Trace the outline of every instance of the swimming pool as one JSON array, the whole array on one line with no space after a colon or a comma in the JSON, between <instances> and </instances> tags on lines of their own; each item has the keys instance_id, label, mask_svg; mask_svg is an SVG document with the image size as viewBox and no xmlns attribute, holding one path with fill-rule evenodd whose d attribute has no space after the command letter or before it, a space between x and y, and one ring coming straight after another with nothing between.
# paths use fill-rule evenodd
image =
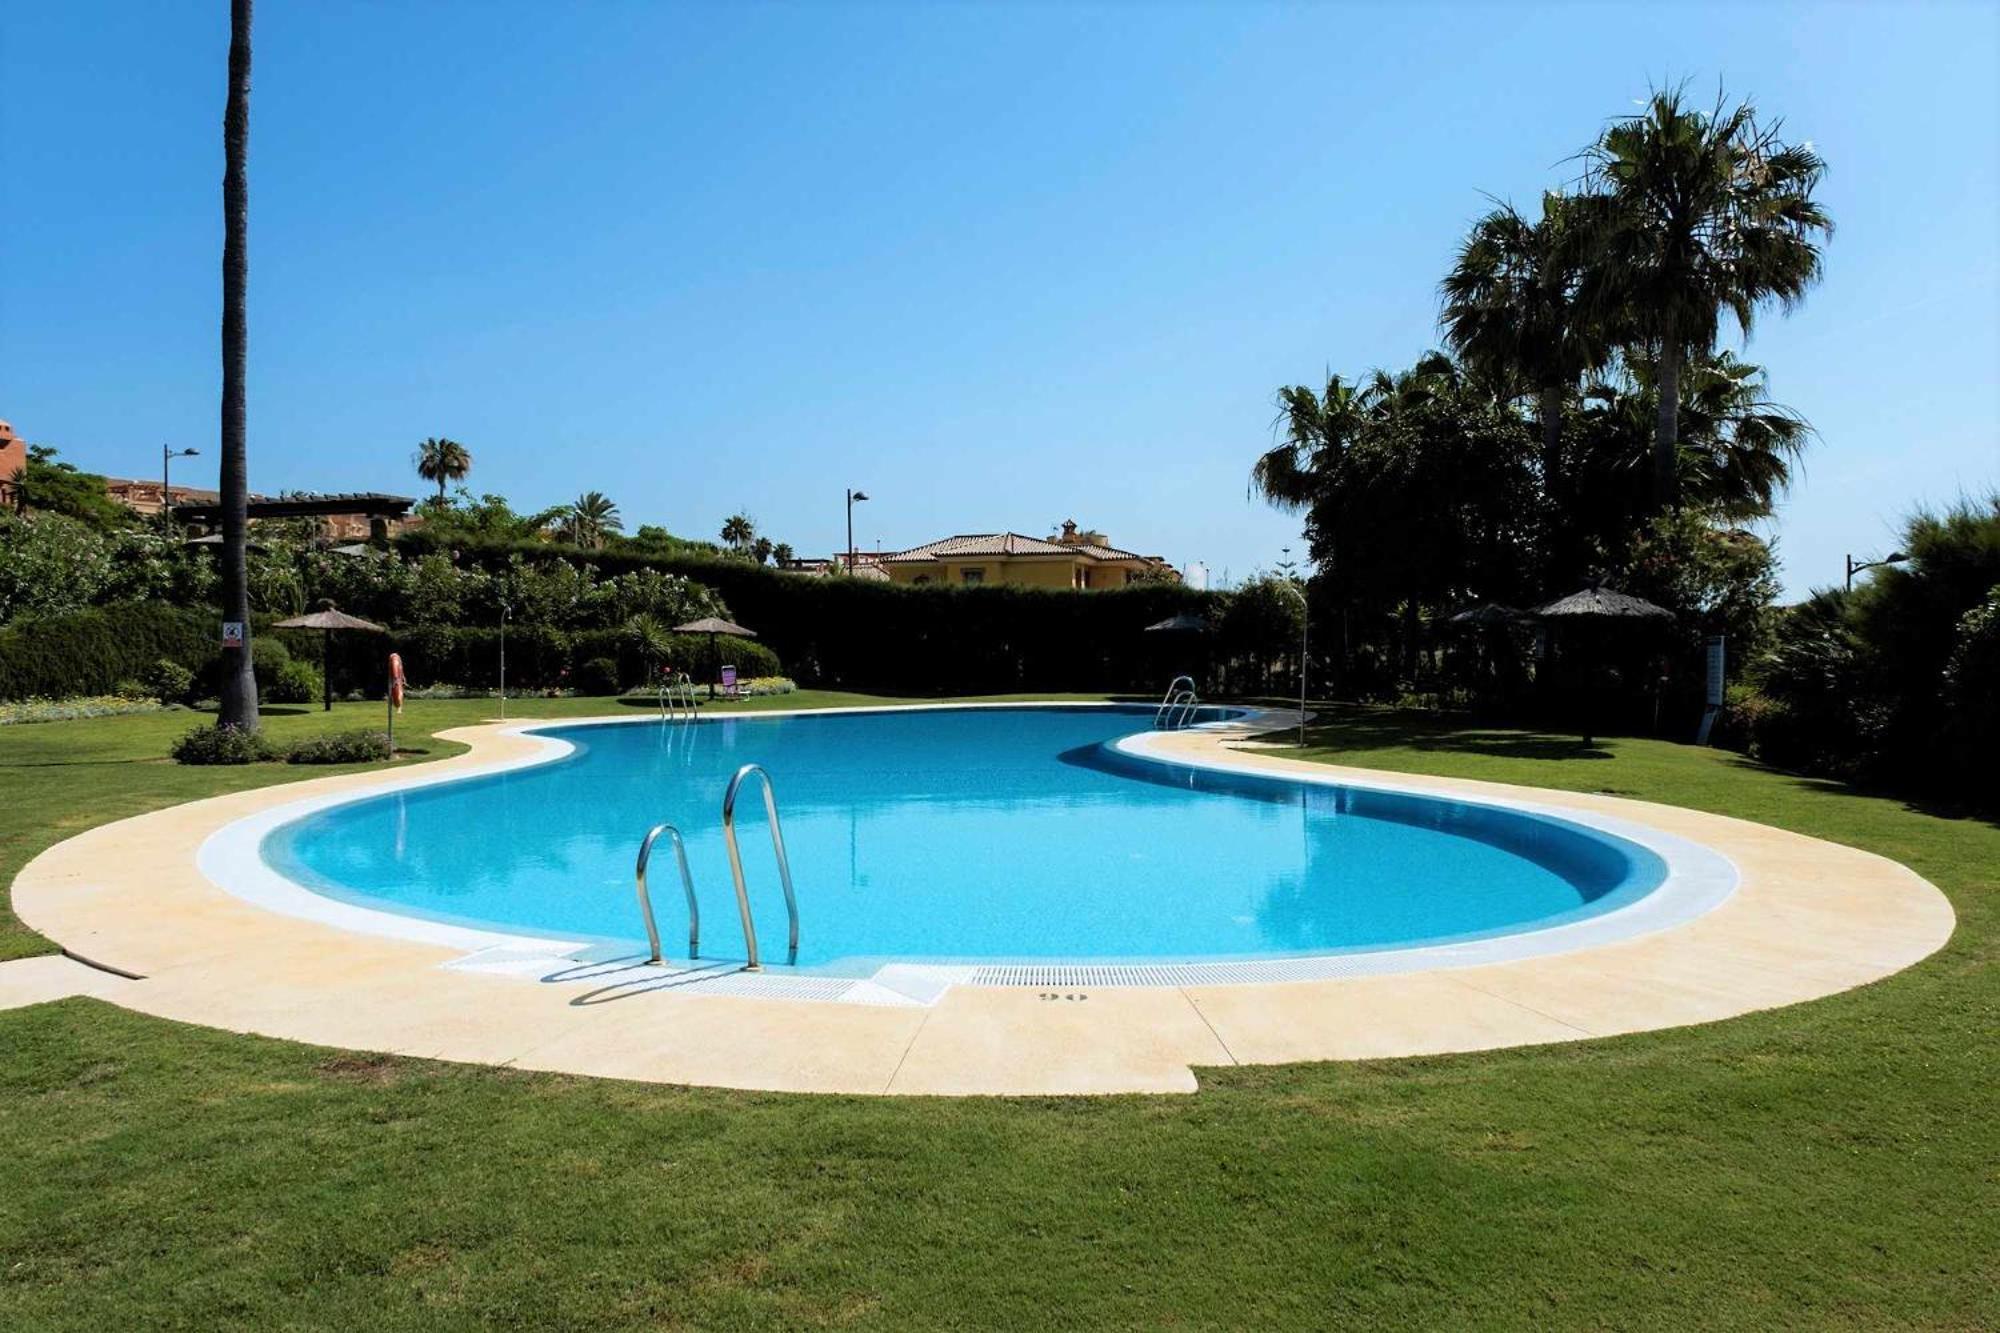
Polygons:
<instances>
[{"instance_id":1,"label":"swimming pool","mask_svg":"<svg viewBox=\"0 0 2000 1333\"><path fill-rule=\"evenodd\" d=\"M632 893L633 857L644 829L665 820L682 828L703 911L703 958L744 956L718 814L722 790L740 764L761 763L775 780L801 908L800 970L859 977L887 963L1196 963L1341 955L1484 940L1582 922L1641 902L1667 879L1667 862L1654 850L1599 828L1539 813L1404 793L1288 780L1159 762L1115 744L1150 725L1150 708L1011 707L706 718L696 723L537 726L536 733L572 747L560 760L314 808L263 831L257 850L270 870L325 897L365 908L488 930L636 946L642 935ZM783 965L786 918L759 807L747 792L738 825L765 962ZM685 952L685 913L669 857L652 876L663 943Z\"/></svg>"}]
</instances>

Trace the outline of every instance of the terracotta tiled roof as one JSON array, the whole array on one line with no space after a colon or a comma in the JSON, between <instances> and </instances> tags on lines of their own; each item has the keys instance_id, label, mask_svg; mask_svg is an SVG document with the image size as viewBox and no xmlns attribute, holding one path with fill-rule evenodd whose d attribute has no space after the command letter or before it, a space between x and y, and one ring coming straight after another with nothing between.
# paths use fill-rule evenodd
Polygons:
<instances>
[{"instance_id":1,"label":"terracotta tiled roof","mask_svg":"<svg viewBox=\"0 0 2000 1333\"><path fill-rule=\"evenodd\" d=\"M1069 545L1010 532L977 534L965 534L944 538L881 558L886 563L925 563L945 559L995 557L1083 555L1098 560L1144 559L1134 553L1099 545Z\"/></svg>"}]
</instances>

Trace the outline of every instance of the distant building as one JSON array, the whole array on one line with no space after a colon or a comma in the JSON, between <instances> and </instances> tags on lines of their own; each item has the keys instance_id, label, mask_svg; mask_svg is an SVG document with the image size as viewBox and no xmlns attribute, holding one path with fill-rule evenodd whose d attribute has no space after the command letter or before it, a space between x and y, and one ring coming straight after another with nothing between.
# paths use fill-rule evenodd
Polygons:
<instances>
[{"instance_id":1,"label":"distant building","mask_svg":"<svg viewBox=\"0 0 2000 1333\"><path fill-rule=\"evenodd\" d=\"M28 459L27 444L16 435L9 422L0 419L0 507L12 508L18 506L20 488Z\"/></svg>"},{"instance_id":2,"label":"distant building","mask_svg":"<svg viewBox=\"0 0 2000 1333\"><path fill-rule=\"evenodd\" d=\"M156 516L164 509L162 484L158 479L150 480L105 477L105 489L110 497L141 515ZM173 485L168 503L174 506L219 504L219 492L211 489Z\"/></svg>"},{"instance_id":3,"label":"distant building","mask_svg":"<svg viewBox=\"0 0 2000 1333\"><path fill-rule=\"evenodd\" d=\"M1111 546L1104 533L1080 529L1073 519L1045 540L1010 532L958 535L879 557L881 567L891 581L902 584L999 585L1097 590L1154 580L1178 580L1179 575L1162 557L1143 555Z\"/></svg>"}]
</instances>

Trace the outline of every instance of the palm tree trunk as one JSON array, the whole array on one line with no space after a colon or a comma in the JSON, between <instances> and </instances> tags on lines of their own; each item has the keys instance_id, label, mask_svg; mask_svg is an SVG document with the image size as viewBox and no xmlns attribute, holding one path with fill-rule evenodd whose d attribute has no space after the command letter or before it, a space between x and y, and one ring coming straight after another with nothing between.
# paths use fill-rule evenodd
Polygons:
<instances>
[{"instance_id":1,"label":"palm tree trunk","mask_svg":"<svg viewBox=\"0 0 2000 1333\"><path fill-rule=\"evenodd\" d=\"M1563 389L1562 385L1546 385L1540 391L1538 402L1538 413L1542 436L1544 479L1545 492L1554 495L1561 472L1560 447L1562 423L1561 416Z\"/></svg>"},{"instance_id":2,"label":"palm tree trunk","mask_svg":"<svg viewBox=\"0 0 2000 1333\"><path fill-rule=\"evenodd\" d=\"M247 156L253 0L232 0L224 135L226 163L224 185L225 245L223 259L222 381L220 436L220 494L223 532L221 598L224 619L242 625L241 643L223 649L219 723L254 728L258 725L257 694L250 649L247 574L246 370L247 366Z\"/></svg>"},{"instance_id":3,"label":"palm tree trunk","mask_svg":"<svg viewBox=\"0 0 2000 1333\"><path fill-rule=\"evenodd\" d=\"M1655 495L1656 509L1661 512L1678 506L1677 435L1678 431L1679 384L1683 351L1679 335L1677 319L1669 313L1661 331L1657 380L1658 397L1654 451Z\"/></svg>"}]
</instances>

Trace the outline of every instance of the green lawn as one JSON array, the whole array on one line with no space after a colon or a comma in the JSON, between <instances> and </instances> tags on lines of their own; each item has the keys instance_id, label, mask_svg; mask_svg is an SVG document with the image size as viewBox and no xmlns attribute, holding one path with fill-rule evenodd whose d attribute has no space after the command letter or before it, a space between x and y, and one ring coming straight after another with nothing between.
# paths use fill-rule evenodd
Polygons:
<instances>
[{"instance_id":1,"label":"green lawn","mask_svg":"<svg viewBox=\"0 0 2000 1333\"><path fill-rule=\"evenodd\" d=\"M1325 1327L1336 1323L1693 1328L1990 1326L2000 1305L2000 1138L1994 1114L2000 1019L1994 964L2000 830L1764 771L1724 754L1615 738L1590 751L1557 736L1455 731L1387 714L1347 714L1313 735L1326 757L1378 766L1627 794L1723 811L1874 849L1918 868L1953 897L1961 926L1945 952L1894 979L1816 1003L1702 1028L1474 1057L1206 1071L1197 1097L938 1101L805 1098L663 1088L373 1058L176 1026L84 1000L0 1013L0 1327L731 1327ZM188 718L141 717L0 730L0 863L8 876L37 846L99 820L299 770L179 771L155 758ZM487 704L414 704L408 735L484 716ZM285 730L320 725L315 714L273 718ZM17 929L0 940L17 953L34 942Z\"/></svg>"}]
</instances>

